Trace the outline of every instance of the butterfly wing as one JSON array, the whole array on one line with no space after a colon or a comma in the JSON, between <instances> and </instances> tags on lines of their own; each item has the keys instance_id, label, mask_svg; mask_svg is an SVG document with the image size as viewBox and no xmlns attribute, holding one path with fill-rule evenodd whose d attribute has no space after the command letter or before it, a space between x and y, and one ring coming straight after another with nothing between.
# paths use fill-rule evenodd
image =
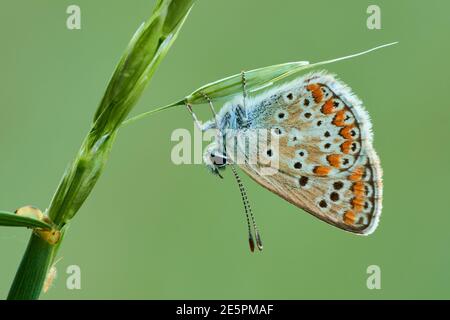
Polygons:
<instances>
[{"instance_id":1,"label":"butterfly wing","mask_svg":"<svg viewBox=\"0 0 450 320\"><path fill-rule=\"evenodd\" d=\"M245 156L244 162L231 157L251 178L271 191L322 220L347 231L360 234L371 234L377 226L382 206L382 173L378 158L372 146L371 122L360 101L348 87L331 75L321 72L308 75L249 101L248 114L251 121L250 127L239 131L234 138L235 147ZM261 144L260 129L270 129L267 139ZM258 159L253 162L248 159Z\"/></svg>"}]
</instances>

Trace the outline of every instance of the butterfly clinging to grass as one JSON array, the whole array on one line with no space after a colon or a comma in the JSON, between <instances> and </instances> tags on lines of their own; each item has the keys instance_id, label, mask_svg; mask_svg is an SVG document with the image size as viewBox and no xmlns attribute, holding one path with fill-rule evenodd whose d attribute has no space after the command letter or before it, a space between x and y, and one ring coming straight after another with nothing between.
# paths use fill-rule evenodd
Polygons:
<instances>
[{"instance_id":1,"label":"butterfly clinging to grass","mask_svg":"<svg viewBox=\"0 0 450 320\"><path fill-rule=\"evenodd\" d=\"M202 87L183 100L198 127L203 131L212 129L216 130L215 140L207 148L203 158L210 172L221 177L224 170L229 167L238 182L247 218L249 241L251 252L256 247L262 251L263 247L259 231L256 225L245 189L236 169L238 167L259 184L297 207L334 226L354 234L369 235L377 228L382 208L382 172L378 156L373 148L371 122L362 102L351 89L334 75L325 71L310 72L281 85L274 87L274 82L306 69L359 55L345 57L314 64L302 62L279 65L242 73ZM214 118L202 125L193 111L192 104L207 102ZM213 99L233 96L231 100L224 105L218 113L214 110Z\"/></svg>"},{"instance_id":2,"label":"butterfly clinging to grass","mask_svg":"<svg viewBox=\"0 0 450 320\"><path fill-rule=\"evenodd\" d=\"M240 187L246 211L251 214L245 190L234 166L237 165L256 182L293 204L332 225L347 231L359 234L370 234L376 229L381 210L382 191L381 170L378 157L372 146L371 124L367 113L363 108L362 103L345 84L327 72L313 72L250 98L244 92L243 97L226 103L214 119L209 121L202 126L202 130L217 129L217 138L206 150L204 160L211 172L219 175L224 168L231 167ZM262 243L255 223L254 230L257 247L262 250ZM249 240L252 251L254 242L249 223ZM245 91L245 73L243 73L243 86Z\"/></svg>"}]
</instances>

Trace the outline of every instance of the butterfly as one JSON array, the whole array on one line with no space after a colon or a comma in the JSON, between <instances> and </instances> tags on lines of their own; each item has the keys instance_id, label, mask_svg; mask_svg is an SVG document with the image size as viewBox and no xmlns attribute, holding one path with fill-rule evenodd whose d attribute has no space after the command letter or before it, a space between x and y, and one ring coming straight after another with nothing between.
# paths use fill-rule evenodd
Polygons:
<instances>
[{"instance_id":1,"label":"butterfly","mask_svg":"<svg viewBox=\"0 0 450 320\"><path fill-rule=\"evenodd\" d=\"M340 81L336 76L325 71L306 74L282 85L274 87L259 94L249 97L246 91L245 72L242 73L243 94L225 104L217 114L210 99L206 96L214 115L213 119L201 125L189 105L186 106L203 131L210 129L216 130L215 140L207 147L203 157L207 167L212 173L222 177L221 172L227 167L231 167L240 189L247 218L250 248L253 252L256 244L261 251L263 246L248 199L247 194L235 167L237 166L255 181L270 191L296 206L331 225L355 234L370 235L377 227L382 207L382 172L379 159L373 147L373 138L370 119L360 100L347 85Z\"/></svg>"}]
</instances>

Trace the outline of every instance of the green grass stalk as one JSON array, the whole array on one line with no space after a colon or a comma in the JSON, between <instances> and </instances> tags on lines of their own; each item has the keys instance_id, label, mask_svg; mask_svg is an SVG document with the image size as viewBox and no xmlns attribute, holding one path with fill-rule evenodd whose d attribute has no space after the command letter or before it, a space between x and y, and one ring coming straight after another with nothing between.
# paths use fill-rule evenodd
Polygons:
<instances>
[{"instance_id":1,"label":"green grass stalk","mask_svg":"<svg viewBox=\"0 0 450 320\"><path fill-rule=\"evenodd\" d=\"M55 228L60 231L62 236L66 231L70 221L78 211L91 192L102 173L109 156L119 128L137 102L158 66L175 40L195 1L196 0L158 0L149 20L140 27L133 37L114 72L92 122L91 128L74 160L68 167L49 206L47 213ZM51 244L33 232L9 292L8 299L38 299L41 293L44 282L49 269L54 261L63 237L55 244Z\"/></svg>"}]
</instances>

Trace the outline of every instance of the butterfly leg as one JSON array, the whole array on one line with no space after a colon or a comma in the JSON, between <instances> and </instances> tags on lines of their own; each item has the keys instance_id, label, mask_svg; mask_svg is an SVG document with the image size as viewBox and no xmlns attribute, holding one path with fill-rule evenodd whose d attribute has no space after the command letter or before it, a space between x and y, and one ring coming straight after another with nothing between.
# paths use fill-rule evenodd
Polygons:
<instances>
[{"instance_id":1,"label":"butterfly leg","mask_svg":"<svg viewBox=\"0 0 450 320\"><path fill-rule=\"evenodd\" d=\"M217 118L217 114L213 105L212 100L208 95L202 92L203 97L206 99L209 105L209 106L214 118L217 130L219 127L219 126Z\"/></svg>"},{"instance_id":2,"label":"butterfly leg","mask_svg":"<svg viewBox=\"0 0 450 320\"><path fill-rule=\"evenodd\" d=\"M241 71L241 77L242 87L243 95L243 99L244 109L246 106L246 100L248 95L247 92L247 81L245 71Z\"/></svg>"},{"instance_id":3,"label":"butterfly leg","mask_svg":"<svg viewBox=\"0 0 450 320\"><path fill-rule=\"evenodd\" d=\"M196 115L193 111L192 106L188 103L186 103L186 107L191 115L193 119L195 124L200 131L203 131L203 127L199 120L198 119Z\"/></svg>"},{"instance_id":4,"label":"butterfly leg","mask_svg":"<svg viewBox=\"0 0 450 320\"><path fill-rule=\"evenodd\" d=\"M242 71L241 72L241 79L243 95L243 109L245 113L244 115L244 119L247 120L247 113L246 104L246 100L248 96L247 87L247 83L246 74L244 70Z\"/></svg>"}]
</instances>

